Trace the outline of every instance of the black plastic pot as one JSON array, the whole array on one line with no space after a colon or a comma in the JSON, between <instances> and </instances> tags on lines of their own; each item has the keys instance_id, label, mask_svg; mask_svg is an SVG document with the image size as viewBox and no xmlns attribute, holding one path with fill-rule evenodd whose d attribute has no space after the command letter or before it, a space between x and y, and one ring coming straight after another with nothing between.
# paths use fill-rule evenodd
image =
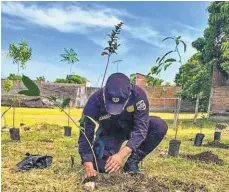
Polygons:
<instances>
[{"instance_id":1,"label":"black plastic pot","mask_svg":"<svg viewBox=\"0 0 229 192\"><path fill-rule=\"evenodd\" d=\"M72 127L68 126L64 126L64 135L67 136L71 136L71 133Z\"/></svg>"},{"instance_id":2,"label":"black plastic pot","mask_svg":"<svg viewBox=\"0 0 229 192\"><path fill-rule=\"evenodd\" d=\"M9 130L10 134L10 138L13 140L20 141L20 129L18 128L10 128Z\"/></svg>"},{"instance_id":3,"label":"black plastic pot","mask_svg":"<svg viewBox=\"0 0 229 192\"><path fill-rule=\"evenodd\" d=\"M194 146L202 146L203 138L204 140L205 135L201 133L197 133L194 141Z\"/></svg>"},{"instance_id":4,"label":"black plastic pot","mask_svg":"<svg viewBox=\"0 0 229 192\"><path fill-rule=\"evenodd\" d=\"M179 152L179 150L181 142L180 140L174 140L174 139L170 141L169 144L169 148L168 155L171 156L175 157L178 156Z\"/></svg>"},{"instance_id":5,"label":"black plastic pot","mask_svg":"<svg viewBox=\"0 0 229 192\"><path fill-rule=\"evenodd\" d=\"M217 130L214 134L214 141L220 141L221 136L221 132L217 132Z\"/></svg>"}]
</instances>

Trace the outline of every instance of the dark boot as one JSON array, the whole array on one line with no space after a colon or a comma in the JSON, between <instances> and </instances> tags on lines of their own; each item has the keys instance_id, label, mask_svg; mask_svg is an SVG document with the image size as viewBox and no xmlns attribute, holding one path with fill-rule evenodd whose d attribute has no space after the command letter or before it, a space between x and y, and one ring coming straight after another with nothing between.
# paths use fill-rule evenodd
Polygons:
<instances>
[{"instance_id":1,"label":"dark boot","mask_svg":"<svg viewBox=\"0 0 229 192\"><path fill-rule=\"evenodd\" d=\"M144 173L139 170L139 163L143 160L144 156L145 156L143 152L141 153L143 154L135 153L131 154L127 161L126 162L123 169L124 169L124 172L126 172L130 174L131 176L144 177Z\"/></svg>"}]
</instances>

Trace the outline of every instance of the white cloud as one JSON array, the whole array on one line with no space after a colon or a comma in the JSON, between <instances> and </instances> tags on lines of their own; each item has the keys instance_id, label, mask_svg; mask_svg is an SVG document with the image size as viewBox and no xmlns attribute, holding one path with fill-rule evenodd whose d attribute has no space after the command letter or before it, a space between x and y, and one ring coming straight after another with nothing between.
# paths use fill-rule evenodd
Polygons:
<instances>
[{"instance_id":1,"label":"white cloud","mask_svg":"<svg viewBox=\"0 0 229 192\"><path fill-rule=\"evenodd\" d=\"M142 41L150 44L160 48L164 47L160 42L162 37L159 32L153 29L149 26L145 26L135 27L126 26L122 29L127 31L131 34L132 38L134 38L142 40Z\"/></svg>"},{"instance_id":2,"label":"white cloud","mask_svg":"<svg viewBox=\"0 0 229 192\"><path fill-rule=\"evenodd\" d=\"M76 6L60 7L40 7L35 5L29 6L24 6L26 5L21 3L15 2L2 2L2 12L11 16L15 16L19 18L23 19L29 22L45 27L49 27L54 28L62 32L68 32L81 31L82 27L86 28L87 27L98 27L96 26L105 27L110 27L120 22L120 20L112 14L108 13L106 9L98 11L99 10L84 10L80 7Z\"/></svg>"},{"instance_id":3,"label":"white cloud","mask_svg":"<svg viewBox=\"0 0 229 192\"><path fill-rule=\"evenodd\" d=\"M176 24L180 26L185 28L186 29L198 32L201 32L202 30L203 29L199 29L189 25L178 22L173 22Z\"/></svg>"},{"instance_id":4,"label":"white cloud","mask_svg":"<svg viewBox=\"0 0 229 192\"><path fill-rule=\"evenodd\" d=\"M72 32L87 33L91 32L90 28L93 27L94 29L103 28L110 28L112 27L121 21L120 17L126 17L134 19L137 19L137 17L133 16L125 11L121 11L116 9L108 8L101 6L93 7L95 8L86 9L76 5L62 6L43 7L35 5L27 6L24 4L16 2L2 2L2 12L8 15L17 17L31 23L44 27L48 27L56 29L62 32ZM132 38L139 39L147 43L160 47L160 46L156 39L159 33L150 27L145 25L138 27L133 27L127 24L126 23L122 30L129 32ZM102 9L97 9L100 7Z\"/></svg>"}]
</instances>

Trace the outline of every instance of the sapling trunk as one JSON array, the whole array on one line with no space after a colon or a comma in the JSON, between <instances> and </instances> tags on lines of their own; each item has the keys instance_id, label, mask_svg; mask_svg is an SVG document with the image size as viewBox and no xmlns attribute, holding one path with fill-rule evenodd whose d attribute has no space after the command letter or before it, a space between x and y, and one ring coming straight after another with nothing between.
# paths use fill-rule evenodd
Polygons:
<instances>
[{"instance_id":1,"label":"sapling trunk","mask_svg":"<svg viewBox=\"0 0 229 192\"><path fill-rule=\"evenodd\" d=\"M103 87L103 85L105 78L107 70L108 67L111 54L109 52L107 62L104 74L101 87Z\"/></svg>"},{"instance_id":2,"label":"sapling trunk","mask_svg":"<svg viewBox=\"0 0 229 192\"><path fill-rule=\"evenodd\" d=\"M4 115L4 126L6 126L6 119Z\"/></svg>"},{"instance_id":3,"label":"sapling trunk","mask_svg":"<svg viewBox=\"0 0 229 192\"><path fill-rule=\"evenodd\" d=\"M199 102L200 98L198 94L197 96L196 103L195 112L194 116L193 123L196 123L198 114Z\"/></svg>"},{"instance_id":4,"label":"sapling trunk","mask_svg":"<svg viewBox=\"0 0 229 192\"><path fill-rule=\"evenodd\" d=\"M207 114L207 119L209 119L211 110L211 106L213 98L213 90L214 92L212 85L211 88L209 100Z\"/></svg>"},{"instance_id":5,"label":"sapling trunk","mask_svg":"<svg viewBox=\"0 0 229 192\"><path fill-rule=\"evenodd\" d=\"M15 128L15 106L13 106L13 128Z\"/></svg>"},{"instance_id":6,"label":"sapling trunk","mask_svg":"<svg viewBox=\"0 0 229 192\"><path fill-rule=\"evenodd\" d=\"M1 119L7 112L8 111L12 108L12 104L6 111L5 110L1 116Z\"/></svg>"},{"instance_id":7,"label":"sapling trunk","mask_svg":"<svg viewBox=\"0 0 229 192\"><path fill-rule=\"evenodd\" d=\"M176 131L175 135L175 139L176 139L178 130L177 126L177 122L179 118L180 108L181 106L182 96L180 96L178 101L178 105L177 110L175 116L174 123L174 127ZM182 67L182 62L180 53L178 47L178 46L177 44L175 50L178 54L179 58L179 62L181 65ZM183 90L184 81L183 80L183 68L182 71L182 82L181 89Z\"/></svg>"},{"instance_id":8,"label":"sapling trunk","mask_svg":"<svg viewBox=\"0 0 229 192\"><path fill-rule=\"evenodd\" d=\"M175 133L175 139L176 141L178 131L177 120L178 122L180 108L181 102L181 96L178 101L177 111L176 111L174 123L174 127L176 132Z\"/></svg>"},{"instance_id":9,"label":"sapling trunk","mask_svg":"<svg viewBox=\"0 0 229 192\"><path fill-rule=\"evenodd\" d=\"M68 106L68 113L70 117L70 106ZM68 126L69 128L70 121L69 116L68 119Z\"/></svg>"},{"instance_id":10,"label":"sapling trunk","mask_svg":"<svg viewBox=\"0 0 229 192\"><path fill-rule=\"evenodd\" d=\"M79 128L81 133L85 136L85 138L89 145L92 152L93 156L95 160L95 163L97 172L99 172L98 165L96 159L95 153L94 152L93 147L90 142L88 138L85 133L85 132L82 131L80 127L79 127L71 116L69 116L67 112L62 109L62 108L57 105L56 106L64 112L71 120L75 126Z\"/></svg>"}]
</instances>

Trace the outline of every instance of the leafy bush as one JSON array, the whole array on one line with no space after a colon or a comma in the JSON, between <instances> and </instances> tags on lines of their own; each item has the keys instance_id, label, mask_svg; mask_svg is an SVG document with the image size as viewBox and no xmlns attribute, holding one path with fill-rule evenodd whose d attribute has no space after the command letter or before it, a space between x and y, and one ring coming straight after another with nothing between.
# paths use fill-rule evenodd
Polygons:
<instances>
[{"instance_id":1,"label":"leafy bush","mask_svg":"<svg viewBox=\"0 0 229 192\"><path fill-rule=\"evenodd\" d=\"M7 78L7 79L12 80L22 80L22 76L14 74L15 73L11 73Z\"/></svg>"},{"instance_id":2,"label":"leafy bush","mask_svg":"<svg viewBox=\"0 0 229 192\"><path fill-rule=\"evenodd\" d=\"M68 77L66 78L68 82L69 83L84 84L86 83L86 79L85 78L78 75L68 75L70 76L66 76Z\"/></svg>"},{"instance_id":3,"label":"leafy bush","mask_svg":"<svg viewBox=\"0 0 229 192\"><path fill-rule=\"evenodd\" d=\"M56 83L68 83L66 79L62 78L58 78L53 82Z\"/></svg>"},{"instance_id":4,"label":"leafy bush","mask_svg":"<svg viewBox=\"0 0 229 192\"><path fill-rule=\"evenodd\" d=\"M13 86L13 81L9 79L6 79L4 82L3 86L3 90L8 93L12 88Z\"/></svg>"},{"instance_id":5,"label":"leafy bush","mask_svg":"<svg viewBox=\"0 0 229 192\"><path fill-rule=\"evenodd\" d=\"M36 78L38 79L36 80L41 81L45 81L45 77L43 76L41 76Z\"/></svg>"},{"instance_id":6,"label":"leafy bush","mask_svg":"<svg viewBox=\"0 0 229 192\"><path fill-rule=\"evenodd\" d=\"M86 78L82 77L78 75L68 75L66 79L62 78L58 78L53 82L58 83L63 83L78 84L85 84L86 82Z\"/></svg>"}]
</instances>

